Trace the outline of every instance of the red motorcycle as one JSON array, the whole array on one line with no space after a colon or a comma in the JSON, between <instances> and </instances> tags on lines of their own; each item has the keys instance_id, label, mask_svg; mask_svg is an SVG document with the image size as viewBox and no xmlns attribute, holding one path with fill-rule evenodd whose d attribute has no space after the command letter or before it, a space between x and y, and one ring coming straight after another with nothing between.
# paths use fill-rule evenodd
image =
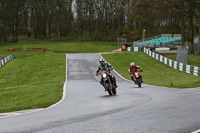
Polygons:
<instances>
[{"instance_id":1,"label":"red motorcycle","mask_svg":"<svg viewBox=\"0 0 200 133\"><path fill-rule=\"evenodd\" d=\"M141 87L142 82L143 84L142 75L138 72L142 72L142 70L140 71L132 73L134 72L129 73L131 74L131 77L134 76L132 77L136 79L135 83L139 86L137 87Z\"/></svg>"}]
</instances>

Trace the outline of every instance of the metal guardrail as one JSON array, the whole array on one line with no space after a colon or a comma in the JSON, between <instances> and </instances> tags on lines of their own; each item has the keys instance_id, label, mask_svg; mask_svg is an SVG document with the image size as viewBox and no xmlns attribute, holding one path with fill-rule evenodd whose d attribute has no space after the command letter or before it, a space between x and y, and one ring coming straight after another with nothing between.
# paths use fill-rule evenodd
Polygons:
<instances>
[{"instance_id":1,"label":"metal guardrail","mask_svg":"<svg viewBox=\"0 0 200 133\"><path fill-rule=\"evenodd\" d=\"M156 53L151 51L150 49L144 48L144 53L145 53L150 56L154 59L156 59L156 60L161 62L164 63L164 64L169 66L180 71L190 74L197 76L200 76L200 67L193 66L186 64L175 61L167 58L161 55L157 54Z\"/></svg>"},{"instance_id":2,"label":"metal guardrail","mask_svg":"<svg viewBox=\"0 0 200 133\"><path fill-rule=\"evenodd\" d=\"M8 62L11 60L17 58L13 55L10 55L4 58L0 61L0 67L2 67Z\"/></svg>"}]
</instances>

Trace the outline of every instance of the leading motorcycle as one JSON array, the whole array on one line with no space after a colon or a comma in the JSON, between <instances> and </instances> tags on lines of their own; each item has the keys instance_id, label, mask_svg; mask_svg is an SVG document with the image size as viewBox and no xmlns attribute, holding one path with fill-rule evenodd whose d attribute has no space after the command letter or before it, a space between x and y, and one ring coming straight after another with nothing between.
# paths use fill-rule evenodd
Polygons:
<instances>
[{"instance_id":1,"label":"leading motorcycle","mask_svg":"<svg viewBox=\"0 0 200 133\"><path fill-rule=\"evenodd\" d=\"M111 95L115 95L117 93L116 88L113 82L112 76L110 75L108 71L102 71L101 74L101 81L100 82L105 89L105 91L108 91L108 94Z\"/></svg>"}]
</instances>

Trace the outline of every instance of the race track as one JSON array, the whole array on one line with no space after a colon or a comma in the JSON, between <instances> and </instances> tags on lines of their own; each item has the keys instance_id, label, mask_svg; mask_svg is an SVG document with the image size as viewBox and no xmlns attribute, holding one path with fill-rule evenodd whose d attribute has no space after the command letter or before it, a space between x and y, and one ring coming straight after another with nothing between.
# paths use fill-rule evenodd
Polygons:
<instances>
[{"instance_id":1,"label":"race track","mask_svg":"<svg viewBox=\"0 0 200 133\"><path fill-rule=\"evenodd\" d=\"M113 73L116 77L118 85L116 96L109 96L107 92L105 92L103 87L99 84L100 76L96 77L95 72L99 64L98 61L100 57L98 54L67 54L67 79L65 99L55 107L40 111L11 117L0 118L0 133L29 133L33 132L40 133L188 133L195 130L200 129L200 88L192 89L177 89L152 86L143 84L141 89L136 86L136 85L121 78L117 74Z\"/></svg>"}]
</instances>

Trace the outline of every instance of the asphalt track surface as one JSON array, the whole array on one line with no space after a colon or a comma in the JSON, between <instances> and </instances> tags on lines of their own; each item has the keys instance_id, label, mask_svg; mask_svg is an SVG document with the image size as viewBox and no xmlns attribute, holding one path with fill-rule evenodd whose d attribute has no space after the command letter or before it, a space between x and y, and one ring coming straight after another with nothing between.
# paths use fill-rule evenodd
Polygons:
<instances>
[{"instance_id":1,"label":"asphalt track surface","mask_svg":"<svg viewBox=\"0 0 200 133\"><path fill-rule=\"evenodd\" d=\"M68 81L66 85L66 97L61 103L54 107L44 110L12 117L0 118L0 133L29 133L33 132L42 133L114 133L188 133L200 128L200 88L192 89L177 89L152 86L143 84L141 89L136 86L136 85L121 78L113 72L116 77L118 85L117 94L116 96L109 96L107 92L104 92L104 88L99 83L100 77L94 76L98 65L98 59L101 57L97 54L67 54L68 77Z\"/></svg>"}]
</instances>

